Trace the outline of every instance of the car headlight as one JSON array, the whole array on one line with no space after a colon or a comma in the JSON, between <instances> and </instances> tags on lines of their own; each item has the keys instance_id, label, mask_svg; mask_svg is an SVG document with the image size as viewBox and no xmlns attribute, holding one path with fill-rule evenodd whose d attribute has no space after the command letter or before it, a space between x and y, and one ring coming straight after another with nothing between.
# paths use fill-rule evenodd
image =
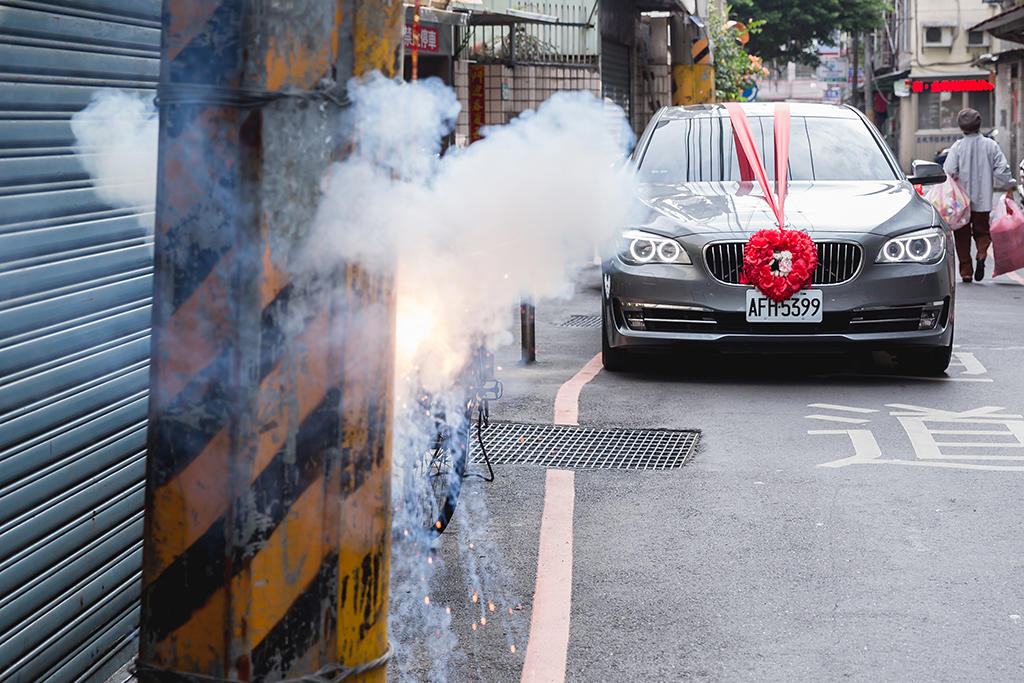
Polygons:
<instances>
[{"instance_id":1,"label":"car headlight","mask_svg":"<svg viewBox=\"0 0 1024 683\"><path fill-rule=\"evenodd\" d=\"M673 264L692 264L688 254L676 240L638 230L628 230L623 233L622 245L619 251L619 257L623 262L634 265L640 265L650 263Z\"/></svg>"},{"instance_id":2,"label":"car headlight","mask_svg":"<svg viewBox=\"0 0 1024 683\"><path fill-rule=\"evenodd\" d=\"M929 228L890 239L884 244L876 259L876 263L913 263L934 264L941 260L945 253L945 234L941 228Z\"/></svg>"}]
</instances>

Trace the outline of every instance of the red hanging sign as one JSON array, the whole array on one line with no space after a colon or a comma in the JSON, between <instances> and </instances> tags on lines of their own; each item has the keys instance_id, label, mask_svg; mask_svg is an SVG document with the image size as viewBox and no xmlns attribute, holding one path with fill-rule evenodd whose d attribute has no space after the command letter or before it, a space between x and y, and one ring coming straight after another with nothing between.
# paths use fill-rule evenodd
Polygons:
<instances>
[{"instance_id":1,"label":"red hanging sign","mask_svg":"<svg viewBox=\"0 0 1024 683\"><path fill-rule=\"evenodd\" d=\"M486 125L486 65L469 65L469 143L482 139L481 129Z\"/></svg>"}]
</instances>

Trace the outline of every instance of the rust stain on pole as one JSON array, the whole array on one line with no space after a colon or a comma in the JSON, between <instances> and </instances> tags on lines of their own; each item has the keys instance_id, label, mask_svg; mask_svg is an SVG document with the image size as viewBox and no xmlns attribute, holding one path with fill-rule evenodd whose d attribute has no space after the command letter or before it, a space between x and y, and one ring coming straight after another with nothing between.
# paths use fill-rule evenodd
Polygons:
<instances>
[{"instance_id":1,"label":"rust stain on pole","mask_svg":"<svg viewBox=\"0 0 1024 683\"><path fill-rule=\"evenodd\" d=\"M163 669L247 681L267 681L313 672L326 665L359 666L386 653L391 401L395 297L390 276L365 272L358 264L341 264L331 273L313 273L302 256L319 196L320 178L336 154L338 107L328 99L290 98L248 104L250 93L289 89L314 90L323 79L345 80L375 68L393 76L400 64L402 4L386 0L248 0L165 0L151 390L139 678L156 681ZM386 668L379 667L351 680L386 680Z\"/></svg>"},{"instance_id":2,"label":"rust stain on pole","mask_svg":"<svg viewBox=\"0 0 1024 683\"><path fill-rule=\"evenodd\" d=\"M354 14L355 18L353 31L354 47L353 63L355 75L377 70L390 78L400 73L403 45L402 38L402 30L404 26L404 4L398 0L354 0Z\"/></svg>"}]
</instances>

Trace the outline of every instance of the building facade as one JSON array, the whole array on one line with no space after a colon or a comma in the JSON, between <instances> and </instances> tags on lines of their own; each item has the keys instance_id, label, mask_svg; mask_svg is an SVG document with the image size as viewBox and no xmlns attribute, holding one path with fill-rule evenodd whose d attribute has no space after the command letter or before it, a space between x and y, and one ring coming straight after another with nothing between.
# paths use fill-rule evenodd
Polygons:
<instances>
[{"instance_id":1,"label":"building facade","mask_svg":"<svg viewBox=\"0 0 1024 683\"><path fill-rule=\"evenodd\" d=\"M671 18L682 17L692 29L692 43L683 52L689 56L706 33L700 34L710 8L707 0L680 3L673 0L531 0L513 3L508 0L479 0L474 3L436 0L422 5L417 28L412 5L406 7L405 78L412 78L412 47L417 45L417 78L437 77L454 88L463 109L449 143L463 147L478 138L481 127L505 124L526 110L534 109L557 91L585 90L621 108L637 136L660 107L673 103L672 58L670 52Z\"/></svg>"},{"instance_id":2,"label":"building facade","mask_svg":"<svg viewBox=\"0 0 1024 683\"><path fill-rule=\"evenodd\" d=\"M905 0L898 5L902 16L895 17L894 27L902 34L905 43L896 56L901 70L909 70L909 79L895 85L895 93L900 99L897 118L892 122L897 154L905 170L909 170L911 161L915 159L933 160L938 152L952 144L961 135L955 119L962 108L971 107L981 112L983 133L1000 126L990 73L977 62L984 55L1005 49L1000 40L971 27L1001 12L998 4L981 0L918 0L912 3ZM893 31L886 31L884 35L876 34L876 43L882 43Z\"/></svg>"},{"instance_id":3,"label":"building facade","mask_svg":"<svg viewBox=\"0 0 1024 683\"><path fill-rule=\"evenodd\" d=\"M1004 6L1004 11L973 26L972 30L984 32L1000 42L1003 49L986 53L977 62L992 72L995 82L995 106L996 125L1005 132L996 138L1013 168L1017 168L1024 158L1024 135L1021 130L1021 108L1024 103L1024 4L1020 2L1013 6Z\"/></svg>"}]
</instances>

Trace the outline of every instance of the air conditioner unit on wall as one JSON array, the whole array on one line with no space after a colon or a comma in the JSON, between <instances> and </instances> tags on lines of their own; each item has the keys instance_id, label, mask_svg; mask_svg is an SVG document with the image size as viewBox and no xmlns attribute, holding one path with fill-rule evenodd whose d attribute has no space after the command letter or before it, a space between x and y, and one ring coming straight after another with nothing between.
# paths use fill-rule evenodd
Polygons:
<instances>
[{"instance_id":1,"label":"air conditioner unit on wall","mask_svg":"<svg viewBox=\"0 0 1024 683\"><path fill-rule=\"evenodd\" d=\"M922 47L942 47L947 48L952 47L953 39L953 32L951 26L922 26Z\"/></svg>"},{"instance_id":2,"label":"air conditioner unit on wall","mask_svg":"<svg viewBox=\"0 0 1024 683\"><path fill-rule=\"evenodd\" d=\"M966 30L967 44L968 48L980 48L989 47L991 40L991 35L984 31L970 30Z\"/></svg>"}]
</instances>

